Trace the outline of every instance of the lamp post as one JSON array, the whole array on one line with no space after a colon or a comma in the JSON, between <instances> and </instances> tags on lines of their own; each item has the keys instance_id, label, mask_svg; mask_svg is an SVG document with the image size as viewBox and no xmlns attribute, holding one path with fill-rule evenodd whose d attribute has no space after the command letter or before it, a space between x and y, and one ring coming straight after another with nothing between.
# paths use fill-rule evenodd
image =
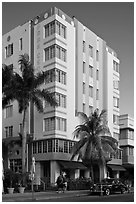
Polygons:
<instances>
[{"instance_id":1,"label":"lamp post","mask_svg":"<svg viewBox=\"0 0 136 204\"><path fill-rule=\"evenodd\" d=\"M33 201L34 199L34 194L33 183L35 175L35 159L36 158L32 157L32 162L30 174L31 182L32 198Z\"/></svg>"}]
</instances>

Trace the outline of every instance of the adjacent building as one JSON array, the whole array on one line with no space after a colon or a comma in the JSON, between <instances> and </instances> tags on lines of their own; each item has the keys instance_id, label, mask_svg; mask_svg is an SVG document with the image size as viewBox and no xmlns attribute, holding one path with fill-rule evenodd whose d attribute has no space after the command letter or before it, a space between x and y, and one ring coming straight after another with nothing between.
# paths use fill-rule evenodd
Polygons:
<instances>
[{"instance_id":1,"label":"adjacent building","mask_svg":"<svg viewBox=\"0 0 136 204\"><path fill-rule=\"evenodd\" d=\"M119 139L120 147L122 150L122 164L125 168L127 171L121 176L123 176L127 179L131 181L131 184L133 184L134 180L134 119L129 116L128 114L123 114L125 115L120 115L119 121L120 127L120 137Z\"/></svg>"},{"instance_id":2,"label":"adjacent building","mask_svg":"<svg viewBox=\"0 0 136 204\"><path fill-rule=\"evenodd\" d=\"M2 60L5 65L10 65L13 70L19 72L18 58L20 54L28 53L31 61L34 65L36 72L43 70L48 73L49 77L43 86L55 94L58 101L59 106L54 108L50 106L43 100L44 114L39 114L35 108L33 110L29 109L27 115L27 128L28 134L33 134L32 152L36 162L36 174L39 178L49 180L53 184L62 169L71 177L76 178L81 176L90 177L90 172L81 162L69 161L71 156L70 151L75 142L72 134L75 127L79 122L76 112L83 111L88 115L97 108L100 110L107 109L107 120L112 136L119 140L119 82L120 78L119 73L119 60L116 53L112 49L107 46L106 42L86 27L74 17L69 17L62 11L54 7L34 18L24 24L17 27L4 35L3 38ZM22 118L18 111L18 105L16 101L3 109L3 141L12 138L18 137L21 128ZM21 170L21 153L19 145L15 145L7 154L4 165L13 169L16 171ZM122 154L120 149L109 164L109 168L114 171L114 176L118 177L120 172L125 170L120 167L122 163ZM26 162L27 170L29 170L29 163L28 158L29 154L29 150L27 147L26 158ZM107 176L107 169L102 176ZM112 168L113 163L116 168Z\"/></svg>"}]
</instances>

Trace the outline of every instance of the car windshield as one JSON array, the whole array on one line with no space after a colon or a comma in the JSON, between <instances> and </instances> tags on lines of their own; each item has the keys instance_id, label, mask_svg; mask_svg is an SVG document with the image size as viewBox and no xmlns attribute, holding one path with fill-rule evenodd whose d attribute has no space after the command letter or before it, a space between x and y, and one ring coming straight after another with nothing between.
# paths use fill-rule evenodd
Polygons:
<instances>
[{"instance_id":1,"label":"car windshield","mask_svg":"<svg viewBox=\"0 0 136 204\"><path fill-rule=\"evenodd\" d=\"M108 179L104 179L100 182L103 184L113 184L115 180L116 179L110 179L106 178Z\"/></svg>"}]
</instances>

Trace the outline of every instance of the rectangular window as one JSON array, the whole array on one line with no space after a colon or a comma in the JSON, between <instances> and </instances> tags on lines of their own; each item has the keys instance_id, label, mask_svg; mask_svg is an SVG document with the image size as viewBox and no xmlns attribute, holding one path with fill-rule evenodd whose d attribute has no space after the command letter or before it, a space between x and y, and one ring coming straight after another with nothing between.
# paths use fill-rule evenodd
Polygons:
<instances>
[{"instance_id":1,"label":"rectangular window","mask_svg":"<svg viewBox=\"0 0 136 204\"><path fill-rule=\"evenodd\" d=\"M23 39L21 37L19 40L19 50L20 52L23 48Z\"/></svg>"},{"instance_id":2,"label":"rectangular window","mask_svg":"<svg viewBox=\"0 0 136 204\"><path fill-rule=\"evenodd\" d=\"M96 70L96 80L99 80L99 70Z\"/></svg>"},{"instance_id":3,"label":"rectangular window","mask_svg":"<svg viewBox=\"0 0 136 204\"><path fill-rule=\"evenodd\" d=\"M129 147L129 155L134 155L134 148L133 147Z\"/></svg>"},{"instance_id":4,"label":"rectangular window","mask_svg":"<svg viewBox=\"0 0 136 204\"><path fill-rule=\"evenodd\" d=\"M66 108L66 95L61 94L59 93L55 93L55 97L57 101L58 105L59 106L65 108Z\"/></svg>"},{"instance_id":5,"label":"rectangular window","mask_svg":"<svg viewBox=\"0 0 136 204\"><path fill-rule=\"evenodd\" d=\"M64 153L68 153L68 141L64 141Z\"/></svg>"},{"instance_id":6,"label":"rectangular window","mask_svg":"<svg viewBox=\"0 0 136 204\"><path fill-rule=\"evenodd\" d=\"M119 90L119 81L117 80L113 80L113 88L117 90Z\"/></svg>"},{"instance_id":7,"label":"rectangular window","mask_svg":"<svg viewBox=\"0 0 136 204\"><path fill-rule=\"evenodd\" d=\"M119 116L114 114L113 115L113 123L117 125L119 125Z\"/></svg>"},{"instance_id":8,"label":"rectangular window","mask_svg":"<svg viewBox=\"0 0 136 204\"><path fill-rule=\"evenodd\" d=\"M89 106L89 113L90 115L93 111L93 106Z\"/></svg>"},{"instance_id":9,"label":"rectangular window","mask_svg":"<svg viewBox=\"0 0 136 204\"><path fill-rule=\"evenodd\" d=\"M13 105L11 105L7 106L4 110L5 114L4 113L5 118L8 118L13 116Z\"/></svg>"},{"instance_id":10,"label":"rectangular window","mask_svg":"<svg viewBox=\"0 0 136 204\"><path fill-rule=\"evenodd\" d=\"M43 143L43 153L47 153L47 140L44 140Z\"/></svg>"},{"instance_id":11,"label":"rectangular window","mask_svg":"<svg viewBox=\"0 0 136 204\"><path fill-rule=\"evenodd\" d=\"M119 107L119 98L113 97L113 103L114 107L120 108Z\"/></svg>"},{"instance_id":12,"label":"rectangular window","mask_svg":"<svg viewBox=\"0 0 136 204\"><path fill-rule=\"evenodd\" d=\"M38 153L42 153L42 142L40 141L38 141Z\"/></svg>"},{"instance_id":13,"label":"rectangular window","mask_svg":"<svg viewBox=\"0 0 136 204\"><path fill-rule=\"evenodd\" d=\"M44 26L44 32L45 38L50 36L55 33L56 33L61 36L61 37L66 38L66 26L63 25L63 24L56 20L53 21L48 24Z\"/></svg>"},{"instance_id":14,"label":"rectangular window","mask_svg":"<svg viewBox=\"0 0 136 204\"><path fill-rule=\"evenodd\" d=\"M83 81L83 94L85 94L85 83Z\"/></svg>"},{"instance_id":15,"label":"rectangular window","mask_svg":"<svg viewBox=\"0 0 136 204\"><path fill-rule=\"evenodd\" d=\"M93 48L90 44L89 46L89 56L92 57L93 57Z\"/></svg>"},{"instance_id":16,"label":"rectangular window","mask_svg":"<svg viewBox=\"0 0 136 204\"><path fill-rule=\"evenodd\" d=\"M5 132L6 138L9 137L13 137L13 126L7 126L9 127L5 127Z\"/></svg>"},{"instance_id":17,"label":"rectangular window","mask_svg":"<svg viewBox=\"0 0 136 204\"><path fill-rule=\"evenodd\" d=\"M47 61L55 57L58 57L56 58L60 59L65 62L66 60L66 50L63 48L55 44L56 45L53 45L44 49L44 56L45 54L44 58L46 62Z\"/></svg>"},{"instance_id":18,"label":"rectangular window","mask_svg":"<svg viewBox=\"0 0 136 204\"><path fill-rule=\"evenodd\" d=\"M13 56L13 44L14 43L10 44L9 45L5 47L5 58L10 57L12 54Z\"/></svg>"},{"instance_id":19,"label":"rectangular window","mask_svg":"<svg viewBox=\"0 0 136 204\"><path fill-rule=\"evenodd\" d=\"M96 50L96 61L99 61L99 52L100 51Z\"/></svg>"},{"instance_id":20,"label":"rectangular window","mask_svg":"<svg viewBox=\"0 0 136 204\"><path fill-rule=\"evenodd\" d=\"M96 89L96 100L99 100L99 89Z\"/></svg>"},{"instance_id":21,"label":"rectangular window","mask_svg":"<svg viewBox=\"0 0 136 204\"><path fill-rule=\"evenodd\" d=\"M89 86L89 96L92 97L93 97L93 87L91 86Z\"/></svg>"},{"instance_id":22,"label":"rectangular window","mask_svg":"<svg viewBox=\"0 0 136 204\"><path fill-rule=\"evenodd\" d=\"M63 140L59 140L59 152L63 152Z\"/></svg>"},{"instance_id":23,"label":"rectangular window","mask_svg":"<svg viewBox=\"0 0 136 204\"><path fill-rule=\"evenodd\" d=\"M83 52L85 52L85 41L83 41Z\"/></svg>"},{"instance_id":24,"label":"rectangular window","mask_svg":"<svg viewBox=\"0 0 136 204\"><path fill-rule=\"evenodd\" d=\"M83 73L85 73L85 62L83 62Z\"/></svg>"},{"instance_id":25,"label":"rectangular window","mask_svg":"<svg viewBox=\"0 0 136 204\"><path fill-rule=\"evenodd\" d=\"M52 118L48 118L44 119L44 131L50 131L55 130L66 131L66 119L58 117L50 117Z\"/></svg>"},{"instance_id":26,"label":"rectangular window","mask_svg":"<svg viewBox=\"0 0 136 204\"><path fill-rule=\"evenodd\" d=\"M48 140L48 152L52 152L52 140Z\"/></svg>"},{"instance_id":27,"label":"rectangular window","mask_svg":"<svg viewBox=\"0 0 136 204\"><path fill-rule=\"evenodd\" d=\"M83 111L85 114L85 104L83 102Z\"/></svg>"},{"instance_id":28,"label":"rectangular window","mask_svg":"<svg viewBox=\"0 0 136 204\"><path fill-rule=\"evenodd\" d=\"M89 76L93 78L93 67L89 65Z\"/></svg>"},{"instance_id":29,"label":"rectangular window","mask_svg":"<svg viewBox=\"0 0 136 204\"><path fill-rule=\"evenodd\" d=\"M114 59L113 62L113 67L114 71L118 72L119 74L119 65Z\"/></svg>"},{"instance_id":30,"label":"rectangular window","mask_svg":"<svg viewBox=\"0 0 136 204\"><path fill-rule=\"evenodd\" d=\"M37 152L37 142L34 142L33 145L33 154L36 154Z\"/></svg>"},{"instance_id":31,"label":"rectangular window","mask_svg":"<svg viewBox=\"0 0 136 204\"><path fill-rule=\"evenodd\" d=\"M58 152L59 148L58 142L60 141L57 139L55 140L56 148L56 152Z\"/></svg>"}]
</instances>

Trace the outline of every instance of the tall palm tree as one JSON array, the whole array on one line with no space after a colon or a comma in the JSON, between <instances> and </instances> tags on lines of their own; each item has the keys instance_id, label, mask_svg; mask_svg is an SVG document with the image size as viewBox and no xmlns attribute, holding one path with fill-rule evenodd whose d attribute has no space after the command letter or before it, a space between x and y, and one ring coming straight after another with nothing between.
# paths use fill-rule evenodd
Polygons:
<instances>
[{"instance_id":1,"label":"tall palm tree","mask_svg":"<svg viewBox=\"0 0 136 204\"><path fill-rule=\"evenodd\" d=\"M5 82L5 86L3 86L3 95L2 102L3 108L5 108L7 104L14 101L15 99L18 103L19 109L19 113L23 114L22 115L22 172L24 173L26 169L25 168L25 161L26 141L26 114L30 103L33 103L39 112L42 113L43 111L43 100L44 100L52 106L57 106L57 103L54 97L54 95L47 90L46 89L42 89L41 86L47 78L47 75L43 72L34 73L34 68L30 61L29 60L29 56L26 54L22 55L20 55L19 61L18 61L20 65L20 74L16 72L14 72L12 76L10 74L10 81L9 85L6 84L9 84Z\"/></svg>"},{"instance_id":2,"label":"tall palm tree","mask_svg":"<svg viewBox=\"0 0 136 204\"><path fill-rule=\"evenodd\" d=\"M109 155L112 154L110 153L115 154L118 149L118 144L117 140L112 137L106 121L106 110L102 110L100 114L98 109L96 109L89 117L84 113L81 112L78 114L82 121L82 124L78 125L75 129L74 133L74 138L80 139L75 144L72 149L72 155L71 160L72 160L77 156L78 156L78 160L82 160L85 165L90 168L91 172L92 180L94 180L93 167L94 164L105 165L106 161L109 161L110 159Z\"/></svg>"}]
</instances>

